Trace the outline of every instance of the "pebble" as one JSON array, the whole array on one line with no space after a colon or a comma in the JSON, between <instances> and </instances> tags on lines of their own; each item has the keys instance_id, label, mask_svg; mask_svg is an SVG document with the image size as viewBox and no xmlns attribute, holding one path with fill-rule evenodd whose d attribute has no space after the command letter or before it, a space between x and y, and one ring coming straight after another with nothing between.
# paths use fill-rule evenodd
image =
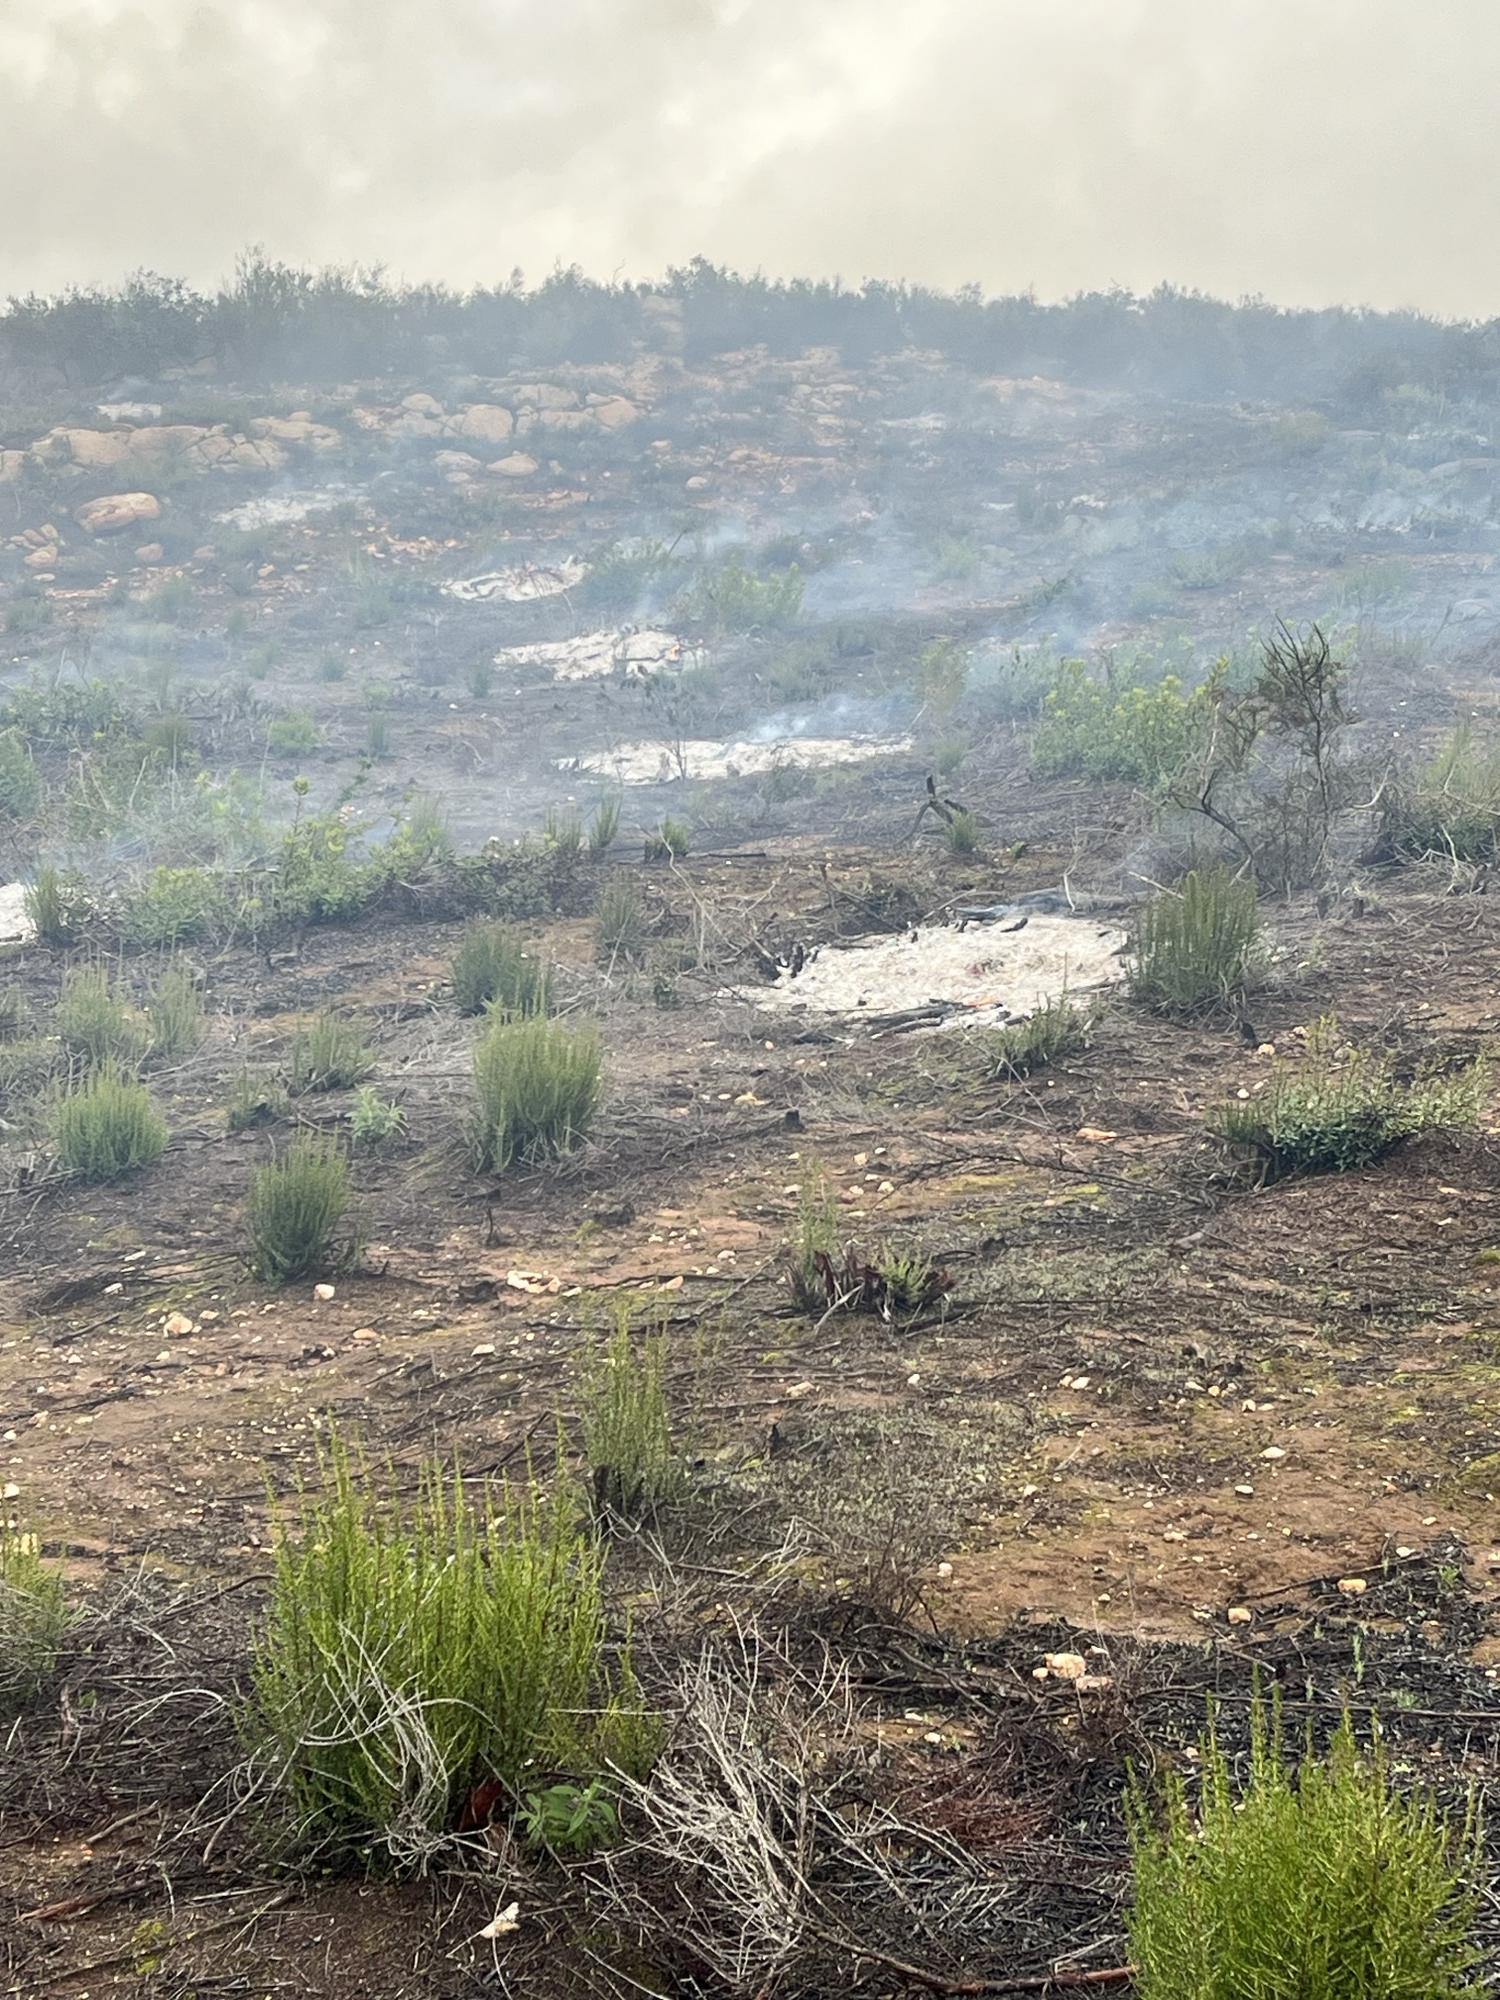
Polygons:
<instances>
[{"instance_id":1,"label":"pebble","mask_svg":"<svg viewBox=\"0 0 1500 2000\"><path fill-rule=\"evenodd\" d=\"M1356 1577L1345 1577L1338 1581L1337 1588L1340 1593L1347 1596L1358 1596L1364 1594L1367 1589L1367 1582L1364 1578Z\"/></svg>"},{"instance_id":2,"label":"pebble","mask_svg":"<svg viewBox=\"0 0 1500 2000\"><path fill-rule=\"evenodd\" d=\"M1247 1625L1252 1622L1253 1614L1247 1606L1236 1606L1228 1608L1227 1615L1227 1622L1233 1625Z\"/></svg>"},{"instance_id":3,"label":"pebble","mask_svg":"<svg viewBox=\"0 0 1500 2000\"><path fill-rule=\"evenodd\" d=\"M333 1284L324 1282L314 1285L314 1298L321 1302L330 1302L336 1297L336 1289Z\"/></svg>"},{"instance_id":4,"label":"pebble","mask_svg":"<svg viewBox=\"0 0 1500 2000\"><path fill-rule=\"evenodd\" d=\"M1287 1455L1286 1451L1280 1447L1270 1446L1261 1452L1260 1456L1263 1461L1274 1462L1285 1459Z\"/></svg>"},{"instance_id":5,"label":"pebble","mask_svg":"<svg viewBox=\"0 0 1500 2000\"><path fill-rule=\"evenodd\" d=\"M163 1331L170 1337L182 1337L196 1330L192 1319L180 1311L174 1311L164 1320Z\"/></svg>"}]
</instances>

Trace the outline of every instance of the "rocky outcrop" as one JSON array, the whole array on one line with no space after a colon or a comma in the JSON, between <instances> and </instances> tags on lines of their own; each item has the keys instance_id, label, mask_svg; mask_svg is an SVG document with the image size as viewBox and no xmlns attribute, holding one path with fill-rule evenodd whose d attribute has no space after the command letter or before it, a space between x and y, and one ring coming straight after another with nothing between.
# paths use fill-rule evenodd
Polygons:
<instances>
[{"instance_id":1,"label":"rocky outcrop","mask_svg":"<svg viewBox=\"0 0 1500 2000\"><path fill-rule=\"evenodd\" d=\"M267 440L292 449L306 449L320 456L334 453L342 449L344 442L342 434L332 426L313 420L308 413L299 411L287 417L269 417L252 420L248 428L252 438Z\"/></svg>"},{"instance_id":2,"label":"rocky outcrop","mask_svg":"<svg viewBox=\"0 0 1500 2000\"><path fill-rule=\"evenodd\" d=\"M508 478L525 478L533 476L539 469L539 462L529 454L517 451L506 455L489 463L487 471Z\"/></svg>"},{"instance_id":3,"label":"rocky outcrop","mask_svg":"<svg viewBox=\"0 0 1500 2000\"><path fill-rule=\"evenodd\" d=\"M24 451L0 448L0 485L20 480L30 461L30 454Z\"/></svg>"},{"instance_id":4,"label":"rocky outcrop","mask_svg":"<svg viewBox=\"0 0 1500 2000\"><path fill-rule=\"evenodd\" d=\"M82 504L74 513L74 519L88 534L95 536L113 534L159 518L163 510L161 502L149 492L125 492L101 497Z\"/></svg>"}]
</instances>

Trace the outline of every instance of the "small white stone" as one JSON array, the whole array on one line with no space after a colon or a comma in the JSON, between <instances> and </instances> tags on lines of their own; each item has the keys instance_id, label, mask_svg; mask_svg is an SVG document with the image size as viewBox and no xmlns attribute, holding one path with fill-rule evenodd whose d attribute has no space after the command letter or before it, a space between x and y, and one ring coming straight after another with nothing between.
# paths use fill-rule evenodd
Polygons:
<instances>
[{"instance_id":1,"label":"small white stone","mask_svg":"<svg viewBox=\"0 0 1500 2000\"><path fill-rule=\"evenodd\" d=\"M1260 1456L1263 1461L1274 1462L1285 1459L1287 1455L1286 1451L1280 1447L1270 1446L1261 1452Z\"/></svg>"},{"instance_id":2,"label":"small white stone","mask_svg":"<svg viewBox=\"0 0 1500 2000\"><path fill-rule=\"evenodd\" d=\"M1252 1622L1253 1614L1249 1607L1243 1606L1235 1606L1229 1608L1226 1615L1229 1623L1235 1625L1247 1625Z\"/></svg>"},{"instance_id":3,"label":"small white stone","mask_svg":"<svg viewBox=\"0 0 1500 2000\"><path fill-rule=\"evenodd\" d=\"M333 1300L336 1295L335 1285L325 1282L314 1285L314 1298L321 1302L328 1302Z\"/></svg>"},{"instance_id":4,"label":"small white stone","mask_svg":"<svg viewBox=\"0 0 1500 2000\"><path fill-rule=\"evenodd\" d=\"M1337 1588L1340 1593L1347 1596L1358 1596L1364 1594L1368 1587L1366 1579L1358 1577L1345 1577L1338 1581Z\"/></svg>"}]
</instances>

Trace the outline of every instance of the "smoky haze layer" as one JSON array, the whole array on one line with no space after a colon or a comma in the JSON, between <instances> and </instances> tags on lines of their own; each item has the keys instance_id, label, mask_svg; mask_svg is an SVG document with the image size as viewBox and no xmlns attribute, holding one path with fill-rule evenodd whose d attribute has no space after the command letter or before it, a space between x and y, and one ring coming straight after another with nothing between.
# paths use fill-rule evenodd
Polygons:
<instances>
[{"instance_id":1,"label":"smoky haze layer","mask_svg":"<svg viewBox=\"0 0 1500 2000\"><path fill-rule=\"evenodd\" d=\"M1484 249L1500 227L1500 124L1490 113L1500 61L1500 11L1488 0L1218 0L646 0L459 0L420 10L401 0L55 0L0 19L0 176L16 192L0 242L0 290L50 289L144 266L215 279L243 243L262 240L293 261L384 261L402 275L470 283L575 261L596 274L644 275L700 252L736 265L1063 294L1107 283L1146 289L1164 277L1228 296L1257 292L1292 304L1358 301L1484 318L1500 311L1500 287Z\"/></svg>"}]
</instances>

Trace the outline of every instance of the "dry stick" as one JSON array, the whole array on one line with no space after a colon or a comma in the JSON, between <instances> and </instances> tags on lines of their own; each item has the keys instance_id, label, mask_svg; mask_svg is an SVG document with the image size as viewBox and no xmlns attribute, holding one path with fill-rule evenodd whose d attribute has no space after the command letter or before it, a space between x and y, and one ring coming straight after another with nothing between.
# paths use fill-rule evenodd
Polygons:
<instances>
[{"instance_id":1,"label":"dry stick","mask_svg":"<svg viewBox=\"0 0 1500 2000\"><path fill-rule=\"evenodd\" d=\"M931 1969L918 1966L846 1937L823 1932L823 1943L852 1951L859 1957L877 1963L930 1991L951 1996L972 1996L1033 1992L1042 1994L1123 1984L1134 1977L1134 1967L1124 1966L1085 1971L958 1981Z\"/></svg>"},{"instance_id":2,"label":"dry stick","mask_svg":"<svg viewBox=\"0 0 1500 2000\"><path fill-rule=\"evenodd\" d=\"M280 1891L247 1916L234 1914L198 1928L182 1937L154 1946L146 1953L137 1945L103 1958L87 1961L79 1966L61 1969L7 1989L5 2000L21 2000L24 1995L43 1991L128 1964L133 1964L143 1956L182 1948L208 1937L236 1927L249 1928L271 1911L291 1901L295 1891L290 1887Z\"/></svg>"}]
</instances>

